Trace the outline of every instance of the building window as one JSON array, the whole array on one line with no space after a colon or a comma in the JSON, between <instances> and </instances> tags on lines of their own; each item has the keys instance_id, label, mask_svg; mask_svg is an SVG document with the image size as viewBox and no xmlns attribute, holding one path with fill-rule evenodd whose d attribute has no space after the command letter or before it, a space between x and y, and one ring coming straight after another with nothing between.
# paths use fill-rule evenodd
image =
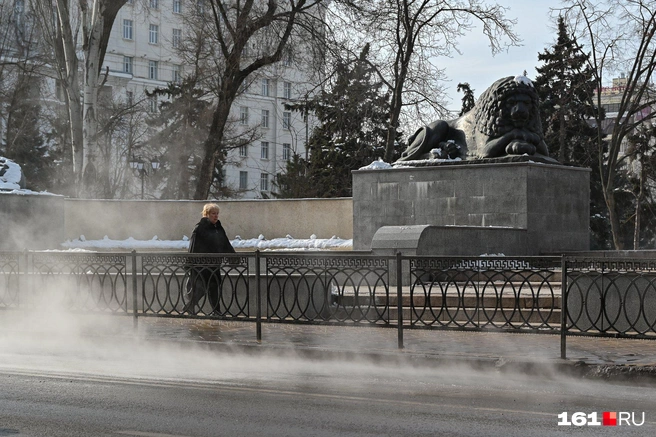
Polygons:
<instances>
[{"instance_id":1,"label":"building window","mask_svg":"<svg viewBox=\"0 0 656 437\"><path fill-rule=\"evenodd\" d=\"M262 79L261 82L261 95L264 96L269 96L269 85L270 83L269 79Z\"/></svg>"},{"instance_id":2,"label":"building window","mask_svg":"<svg viewBox=\"0 0 656 437\"><path fill-rule=\"evenodd\" d=\"M292 65L292 62L293 58L291 50L285 50L283 54L283 59L282 61L284 66L288 67Z\"/></svg>"},{"instance_id":3,"label":"building window","mask_svg":"<svg viewBox=\"0 0 656 437\"><path fill-rule=\"evenodd\" d=\"M248 177L248 173L245 171L240 171L239 174L239 189L244 190L248 189L247 188Z\"/></svg>"},{"instance_id":4,"label":"building window","mask_svg":"<svg viewBox=\"0 0 656 437\"><path fill-rule=\"evenodd\" d=\"M242 157L247 157L248 153L247 152L247 145L243 145L239 147L239 156Z\"/></svg>"},{"instance_id":5,"label":"building window","mask_svg":"<svg viewBox=\"0 0 656 437\"><path fill-rule=\"evenodd\" d=\"M243 125L247 125L248 123L249 114L248 107L244 106L241 106L240 109L240 124Z\"/></svg>"},{"instance_id":6,"label":"building window","mask_svg":"<svg viewBox=\"0 0 656 437\"><path fill-rule=\"evenodd\" d=\"M269 159L269 142L261 142L261 159Z\"/></svg>"},{"instance_id":7,"label":"building window","mask_svg":"<svg viewBox=\"0 0 656 437\"><path fill-rule=\"evenodd\" d=\"M268 191L269 189L269 175L266 173L261 173L260 178L260 190L263 191Z\"/></svg>"},{"instance_id":8,"label":"building window","mask_svg":"<svg viewBox=\"0 0 656 437\"><path fill-rule=\"evenodd\" d=\"M205 13L205 0L197 0L197 12L202 15L203 14Z\"/></svg>"},{"instance_id":9,"label":"building window","mask_svg":"<svg viewBox=\"0 0 656 437\"><path fill-rule=\"evenodd\" d=\"M268 128L269 126L269 110L262 110L261 115L261 127Z\"/></svg>"},{"instance_id":10,"label":"building window","mask_svg":"<svg viewBox=\"0 0 656 437\"><path fill-rule=\"evenodd\" d=\"M134 73L133 72L133 57L125 56L124 57L124 63L123 61L124 67L124 72L130 74Z\"/></svg>"},{"instance_id":11,"label":"building window","mask_svg":"<svg viewBox=\"0 0 656 437\"><path fill-rule=\"evenodd\" d=\"M150 8L153 9L158 9L159 7L159 0L150 0Z\"/></svg>"},{"instance_id":12,"label":"building window","mask_svg":"<svg viewBox=\"0 0 656 437\"><path fill-rule=\"evenodd\" d=\"M127 105L132 106L134 102L133 93L132 91L126 91L126 101Z\"/></svg>"},{"instance_id":13,"label":"building window","mask_svg":"<svg viewBox=\"0 0 656 437\"><path fill-rule=\"evenodd\" d=\"M158 80L158 61L150 60L149 63L149 79L156 80Z\"/></svg>"},{"instance_id":14,"label":"building window","mask_svg":"<svg viewBox=\"0 0 656 437\"><path fill-rule=\"evenodd\" d=\"M149 111L152 113L156 113L158 108L157 107L157 96L154 95L149 97Z\"/></svg>"},{"instance_id":15,"label":"building window","mask_svg":"<svg viewBox=\"0 0 656 437\"><path fill-rule=\"evenodd\" d=\"M286 99L291 99L291 82L284 82L283 87L283 97Z\"/></svg>"},{"instance_id":16,"label":"building window","mask_svg":"<svg viewBox=\"0 0 656 437\"><path fill-rule=\"evenodd\" d=\"M128 40L132 40L133 38L133 22L132 20L124 19L123 22L123 38Z\"/></svg>"},{"instance_id":17,"label":"building window","mask_svg":"<svg viewBox=\"0 0 656 437\"><path fill-rule=\"evenodd\" d=\"M291 126L291 112L286 111L284 112L283 113L283 121L282 119L283 129L289 130Z\"/></svg>"},{"instance_id":18,"label":"building window","mask_svg":"<svg viewBox=\"0 0 656 437\"><path fill-rule=\"evenodd\" d=\"M173 0L173 12L176 13L181 13L181 0Z\"/></svg>"},{"instance_id":19,"label":"building window","mask_svg":"<svg viewBox=\"0 0 656 437\"><path fill-rule=\"evenodd\" d=\"M172 45L174 48L178 48L181 46L182 36L182 30L180 29L173 29L172 32Z\"/></svg>"},{"instance_id":20,"label":"building window","mask_svg":"<svg viewBox=\"0 0 656 437\"><path fill-rule=\"evenodd\" d=\"M180 84L182 81L181 66L179 65L173 65L172 70L172 82L175 84Z\"/></svg>"},{"instance_id":21,"label":"building window","mask_svg":"<svg viewBox=\"0 0 656 437\"><path fill-rule=\"evenodd\" d=\"M223 188L227 187L227 172L225 168L223 168L220 170L219 179L219 186Z\"/></svg>"},{"instance_id":22,"label":"building window","mask_svg":"<svg viewBox=\"0 0 656 437\"><path fill-rule=\"evenodd\" d=\"M289 143L283 143L282 155L282 159L286 161L290 160L291 158L291 144Z\"/></svg>"},{"instance_id":23,"label":"building window","mask_svg":"<svg viewBox=\"0 0 656 437\"><path fill-rule=\"evenodd\" d=\"M149 43L154 44L158 44L158 33L159 27L158 25L150 24L149 29Z\"/></svg>"}]
</instances>

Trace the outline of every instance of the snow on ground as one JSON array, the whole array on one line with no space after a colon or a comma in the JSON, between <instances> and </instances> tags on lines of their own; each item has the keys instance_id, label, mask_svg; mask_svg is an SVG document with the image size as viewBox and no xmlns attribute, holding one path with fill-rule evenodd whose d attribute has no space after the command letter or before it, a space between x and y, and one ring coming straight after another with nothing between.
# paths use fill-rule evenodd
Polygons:
<instances>
[{"instance_id":1,"label":"snow on ground","mask_svg":"<svg viewBox=\"0 0 656 437\"><path fill-rule=\"evenodd\" d=\"M298 239L288 235L284 238L276 238L268 240L261 234L258 238L246 239L237 236L230 242L235 249L254 250L352 250L352 239L342 239L335 236L328 239L320 239L313 235L306 239ZM131 237L124 240L113 240L106 236L100 240L87 240L83 235L77 239L66 241L60 245L69 251L78 251L85 250L94 251L117 250L169 250L173 251L188 250L189 239L186 235L180 240L161 240L156 236L149 240L137 240Z\"/></svg>"},{"instance_id":2,"label":"snow on ground","mask_svg":"<svg viewBox=\"0 0 656 437\"><path fill-rule=\"evenodd\" d=\"M44 195L55 195L48 192L37 192L23 188L24 183L23 174L20 165L7 158L0 156L0 193L5 194L10 194L31 195L35 194Z\"/></svg>"}]
</instances>

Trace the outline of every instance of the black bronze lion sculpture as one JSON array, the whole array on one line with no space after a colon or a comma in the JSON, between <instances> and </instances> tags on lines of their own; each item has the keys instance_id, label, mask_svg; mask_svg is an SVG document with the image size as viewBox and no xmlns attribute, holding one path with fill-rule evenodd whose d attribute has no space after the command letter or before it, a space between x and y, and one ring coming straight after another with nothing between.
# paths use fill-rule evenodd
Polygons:
<instances>
[{"instance_id":1,"label":"black bronze lion sculpture","mask_svg":"<svg viewBox=\"0 0 656 437\"><path fill-rule=\"evenodd\" d=\"M548 158L548 150L544 140L539 113L539 101L537 93L531 81L525 76L510 76L496 81L479 97L473 109L457 119L446 121L438 120L421 128L408 139L409 147L403 152L399 161L423 160L431 158L497 158L509 155L536 155Z\"/></svg>"}]
</instances>

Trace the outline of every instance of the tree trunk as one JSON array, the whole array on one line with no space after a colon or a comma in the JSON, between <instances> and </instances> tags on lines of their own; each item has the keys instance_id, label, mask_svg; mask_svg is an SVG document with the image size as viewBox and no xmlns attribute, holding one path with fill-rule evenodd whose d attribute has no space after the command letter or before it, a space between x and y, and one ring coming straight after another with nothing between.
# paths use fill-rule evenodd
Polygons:
<instances>
[{"instance_id":1,"label":"tree trunk","mask_svg":"<svg viewBox=\"0 0 656 437\"><path fill-rule=\"evenodd\" d=\"M634 227L633 244L633 250L639 250L640 243L641 211L641 205L644 198L645 192L644 194L646 172L645 170L646 166L644 160L644 154L640 154L639 190L638 194L636 198L635 217Z\"/></svg>"},{"instance_id":2,"label":"tree trunk","mask_svg":"<svg viewBox=\"0 0 656 437\"><path fill-rule=\"evenodd\" d=\"M216 153L220 148L221 144L217 143L217 139L222 139L232 103L234 99L226 99L219 98L217 106L214 113L212 122L208 136L204 143L203 148L204 155L201 163L201 167L194 196L194 200L204 200L208 198L210 191L216 158Z\"/></svg>"},{"instance_id":3,"label":"tree trunk","mask_svg":"<svg viewBox=\"0 0 656 437\"><path fill-rule=\"evenodd\" d=\"M564 111L561 105L561 109L559 111L559 120L560 124L559 129L559 159L558 159L560 163L565 163L567 159L567 152L566 150L567 146L566 142L567 140L566 136L565 117Z\"/></svg>"},{"instance_id":4,"label":"tree trunk","mask_svg":"<svg viewBox=\"0 0 656 437\"><path fill-rule=\"evenodd\" d=\"M105 1L95 1L90 12L87 8L82 8L82 17L84 29L84 51L85 55L84 74L83 125L84 155L84 175L85 191L92 196L108 197L107 189L109 188L109 157L101 156L98 140L98 96L100 80L100 71L102 59L101 42L104 30Z\"/></svg>"},{"instance_id":5,"label":"tree trunk","mask_svg":"<svg viewBox=\"0 0 656 437\"><path fill-rule=\"evenodd\" d=\"M623 250L624 246L621 238L620 229L620 224L618 214L617 214L615 197L613 188L604 190L604 196L605 200L609 213L609 218L611 226L611 231L615 250Z\"/></svg>"},{"instance_id":6,"label":"tree trunk","mask_svg":"<svg viewBox=\"0 0 656 437\"><path fill-rule=\"evenodd\" d=\"M390 117L387 131L387 135L385 151L385 162L391 163L394 155L394 146L396 138L397 129L399 122L402 105L402 91L405 79L407 68L405 67L401 67L401 72L398 77L396 86L394 90L390 107Z\"/></svg>"},{"instance_id":7,"label":"tree trunk","mask_svg":"<svg viewBox=\"0 0 656 437\"><path fill-rule=\"evenodd\" d=\"M56 1L58 25L57 30L57 42L55 50L60 55L57 60L58 66L62 72L63 86L66 96L72 152L72 160L76 194L79 196L83 172L83 159L84 153L82 123L82 110L80 100L80 95L78 65L77 55L70 22L69 4L65 1Z\"/></svg>"}]
</instances>

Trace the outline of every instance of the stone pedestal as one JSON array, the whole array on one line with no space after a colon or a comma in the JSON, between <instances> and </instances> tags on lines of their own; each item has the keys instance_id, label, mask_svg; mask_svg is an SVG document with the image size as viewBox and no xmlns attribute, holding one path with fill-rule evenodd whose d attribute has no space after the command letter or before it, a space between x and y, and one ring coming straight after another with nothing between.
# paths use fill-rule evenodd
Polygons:
<instances>
[{"instance_id":1,"label":"stone pedestal","mask_svg":"<svg viewBox=\"0 0 656 437\"><path fill-rule=\"evenodd\" d=\"M371 250L375 233L382 227L396 226L398 231L388 228L382 230L374 245L377 252L407 244L395 238L396 232L403 241L403 227L425 225L431 227L412 230L416 235L416 246L424 255L464 255L475 256L492 253L511 256L522 255L556 254L589 249L589 169L531 162L528 158L525 162L480 163L472 164L465 162L457 164L377 170L361 170L353 172L353 250Z\"/></svg>"}]
</instances>

